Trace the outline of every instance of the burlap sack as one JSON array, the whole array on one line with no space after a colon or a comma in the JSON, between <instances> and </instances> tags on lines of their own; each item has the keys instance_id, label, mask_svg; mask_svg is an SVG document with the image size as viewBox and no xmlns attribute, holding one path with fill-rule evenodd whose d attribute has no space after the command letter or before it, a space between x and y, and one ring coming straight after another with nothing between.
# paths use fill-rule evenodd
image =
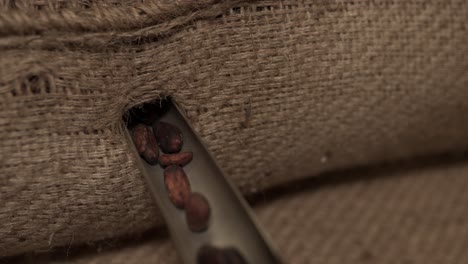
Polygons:
<instances>
[{"instance_id":1,"label":"burlap sack","mask_svg":"<svg viewBox=\"0 0 468 264\"><path fill-rule=\"evenodd\" d=\"M227 173L245 193L258 191L270 186L335 169L446 152L457 152L467 149L468 109L468 2L463 0L332 1L324 0L250 1L160 1L12 1L3 2L0 14L0 255L9 255L142 232L161 223L161 219L148 195L122 134L124 113L133 106L163 95L171 95L180 103L198 131Z\"/></svg>"},{"instance_id":2,"label":"burlap sack","mask_svg":"<svg viewBox=\"0 0 468 264\"><path fill-rule=\"evenodd\" d=\"M462 160L439 163L435 166L419 163L408 165L397 164L390 166L355 170L330 174L316 180L302 181L299 189L293 186L281 187L281 192L267 192L268 202L255 205L255 211L260 221L273 238L286 263L301 264L365 264L369 263L390 264L436 264L445 263L460 264L468 262L468 206L466 202L468 198L468 164L466 157ZM97 247L88 247L78 252L73 248L65 247L54 254L46 253L35 255L29 263L116 264L152 264L157 263L172 264L181 263L173 246L167 237L163 240L148 236L148 238L122 243L110 242L102 243Z\"/></svg>"},{"instance_id":3,"label":"burlap sack","mask_svg":"<svg viewBox=\"0 0 468 264\"><path fill-rule=\"evenodd\" d=\"M395 264L438 264L443 263L460 264L468 262L468 205L466 201L468 197L468 155L454 159L440 158L402 164L400 163L384 166L378 166L328 173L323 177L308 178L300 181L300 187L296 184L282 185L261 195L268 201L253 204L260 222L271 235L286 263L299 264L365 264L370 263ZM86 247L71 247L65 246L54 251L12 258L5 262L16 261L27 264L63 263L74 264L152 264L156 263L171 264L181 263L174 246L166 235L155 237L153 232L141 237L102 241Z\"/></svg>"}]
</instances>

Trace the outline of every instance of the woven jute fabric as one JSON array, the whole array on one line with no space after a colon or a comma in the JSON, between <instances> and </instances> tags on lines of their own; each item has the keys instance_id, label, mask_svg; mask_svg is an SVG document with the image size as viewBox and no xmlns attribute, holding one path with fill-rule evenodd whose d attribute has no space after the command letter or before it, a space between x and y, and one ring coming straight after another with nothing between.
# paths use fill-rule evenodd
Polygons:
<instances>
[{"instance_id":1,"label":"woven jute fabric","mask_svg":"<svg viewBox=\"0 0 468 264\"><path fill-rule=\"evenodd\" d=\"M331 1L325 0L249 1L58 1L10 1L2 1L0 19L0 255L9 255L142 232L162 223L161 217L150 199L122 133L124 125L122 117L133 106L167 95L172 96L181 106L224 170L245 193L256 192L270 186L336 169L445 152L457 152L467 149L468 109L468 3L464 0Z\"/></svg>"},{"instance_id":2,"label":"woven jute fabric","mask_svg":"<svg viewBox=\"0 0 468 264\"><path fill-rule=\"evenodd\" d=\"M460 264L468 262L468 203L468 160L456 164L398 169L387 168L336 173L318 181L303 182L298 190L292 188L279 194L274 192L267 194L268 203L254 207L260 221L269 233L279 252L284 258L285 263L298 264L336 264L391 263L436 264L445 263ZM92 264L122 263L161 263L170 264L181 263L170 240L155 239L113 247L98 253L95 249L84 254L66 257L54 257L49 254L42 254L29 258L37 263L47 262L54 263Z\"/></svg>"}]
</instances>

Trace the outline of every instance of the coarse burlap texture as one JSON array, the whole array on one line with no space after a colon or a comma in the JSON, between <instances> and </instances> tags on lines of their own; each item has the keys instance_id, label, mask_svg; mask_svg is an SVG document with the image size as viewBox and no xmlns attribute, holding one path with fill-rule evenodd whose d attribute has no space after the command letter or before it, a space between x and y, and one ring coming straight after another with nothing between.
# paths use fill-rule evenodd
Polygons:
<instances>
[{"instance_id":1,"label":"coarse burlap texture","mask_svg":"<svg viewBox=\"0 0 468 264\"><path fill-rule=\"evenodd\" d=\"M269 200L266 204L261 204L254 207L260 221L274 240L286 263L301 264L365 264L369 263L394 264L439 264L443 263L458 264L468 263L468 191L468 158L454 162L443 163L436 166L395 165L334 173L322 179L302 182L299 189L282 190L280 196L277 192L265 194ZM150 264L157 263L172 264L181 263L171 242L167 239L149 239L134 243L125 243L119 246L105 245L106 249L99 252L94 248L77 255L71 253L67 258L66 251L74 252L66 247L60 250L60 256L45 254L35 255L31 263L112 264Z\"/></svg>"},{"instance_id":2,"label":"coarse burlap texture","mask_svg":"<svg viewBox=\"0 0 468 264\"><path fill-rule=\"evenodd\" d=\"M180 1L12 1L1 4L0 19L0 254L4 256L143 232L163 222L147 193L122 133L122 116L131 107L164 95L171 95L180 103L223 169L245 193L255 192L274 185L336 169L448 152L461 152L468 147L468 2L464 0L329 1L325 0L252 1Z\"/></svg>"}]
</instances>

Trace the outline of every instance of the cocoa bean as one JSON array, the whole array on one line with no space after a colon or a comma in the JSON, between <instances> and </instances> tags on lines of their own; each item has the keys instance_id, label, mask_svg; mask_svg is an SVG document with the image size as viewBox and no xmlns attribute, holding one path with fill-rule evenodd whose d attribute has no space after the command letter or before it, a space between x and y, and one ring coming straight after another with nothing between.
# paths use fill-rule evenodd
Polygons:
<instances>
[{"instance_id":1,"label":"cocoa bean","mask_svg":"<svg viewBox=\"0 0 468 264\"><path fill-rule=\"evenodd\" d=\"M225 263L223 253L221 249L211 246L206 245L201 247L198 251L197 256L197 264L221 264Z\"/></svg>"},{"instance_id":2,"label":"cocoa bean","mask_svg":"<svg viewBox=\"0 0 468 264\"><path fill-rule=\"evenodd\" d=\"M164 181L167 191L168 191L168 195L171 201L177 208L182 209L186 206L186 202L191 192L190 184L187 177L185 173L181 167L176 165L168 166L164 171Z\"/></svg>"},{"instance_id":3,"label":"cocoa bean","mask_svg":"<svg viewBox=\"0 0 468 264\"><path fill-rule=\"evenodd\" d=\"M154 102L150 102L139 105L135 107L130 110L130 117L135 120L139 121L137 122L142 122L148 125L152 125L160 116L158 113L159 108L159 103L155 101Z\"/></svg>"},{"instance_id":4,"label":"cocoa bean","mask_svg":"<svg viewBox=\"0 0 468 264\"><path fill-rule=\"evenodd\" d=\"M187 200L185 208L186 218L187 223L189 228L192 232L199 232L203 231L208 227L211 211L209 204L206 198L202 194L196 193L191 193Z\"/></svg>"},{"instance_id":5,"label":"cocoa bean","mask_svg":"<svg viewBox=\"0 0 468 264\"><path fill-rule=\"evenodd\" d=\"M158 122L153 125L153 131L161 149L165 153L176 153L180 151L182 147L183 143L181 131L175 126L171 124L164 122Z\"/></svg>"},{"instance_id":6,"label":"cocoa bean","mask_svg":"<svg viewBox=\"0 0 468 264\"><path fill-rule=\"evenodd\" d=\"M197 256L197 264L247 264L247 262L240 253L239 251L234 248L228 248L224 249L206 245L201 247L198 251Z\"/></svg>"},{"instance_id":7,"label":"cocoa bean","mask_svg":"<svg viewBox=\"0 0 468 264\"><path fill-rule=\"evenodd\" d=\"M133 128L132 133L132 138L135 146L137 150L140 155L145 161L151 165L154 165L158 163L159 149L158 144L152 132L150 127L143 124L139 124Z\"/></svg>"},{"instance_id":8,"label":"cocoa bean","mask_svg":"<svg viewBox=\"0 0 468 264\"><path fill-rule=\"evenodd\" d=\"M224 257L228 260L226 263L233 264L247 264L247 262L237 249L230 247L231 248L227 248L223 249L223 253Z\"/></svg>"},{"instance_id":9,"label":"cocoa bean","mask_svg":"<svg viewBox=\"0 0 468 264\"><path fill-rule=\"evenodd\" d=\"M185 166L187 164L191 161L193 157L193 153L191 152L180 152L182 153L168 154L161 154L159 157L159 164L164 167L166 166L173 165Z\"/></svg>"}]
</instances>

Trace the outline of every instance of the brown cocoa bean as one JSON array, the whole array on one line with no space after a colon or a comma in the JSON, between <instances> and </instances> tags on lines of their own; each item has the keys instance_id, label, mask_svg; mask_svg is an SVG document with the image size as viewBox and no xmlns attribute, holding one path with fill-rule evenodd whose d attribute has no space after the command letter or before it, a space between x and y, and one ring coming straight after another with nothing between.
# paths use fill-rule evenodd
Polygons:
<instances>
[{"instance_id":1,"label":"brown cocoa bean","mask_svg":"<svg viewBox=\"0 0 468 264\"><path fill-rule=\"evenodd\" d=\"M191 193L187 200L185 208L186 218L187 223L189 228L192 232L199 232L203 231L208 227L211 211L209 204L206 198L202 194L196 193Z\"/></svg>"},{"instance_id":2,"label":"brown cocoa bean","mask_svg":"<svg viewBox=\"0 0 468 264\"><path fill-rule=\"evenodd\" d=\"M130 113L130 117L135 120L139 122L142 122L148 125L152 125L162 114L161 108L161 104L158 99L150 102L144 103L133 108L129 111Z\"/></svg>"},{"instance_id":3,"label":"brown cocoa bean","mask_svg":"<svg viewBox=\"0 0 468 264\"><path fill-rule=\"evenodd\" d=\"M132 138L135 146L137 150L140 155L145 161L151 165L154 165L158 163L159 149L158 144L152 132L150 127L143 124L139 124L133 128L132 133Z\"/></svg>"},{"instance_id":4,"label":"brown cocoa bean","mask_svg":"<svg viewBox=\"0 0 468 264\"><path fill-rule=\"evenodd\" d=\"M237 249L233 248L229 248L223 249L212 246L206 245L201 247L198 251L197 256L197 264L247 264L247 262Z\"/></svg>"},{"instance_id":5,"label":"brown cocoa bean","mask_svg":"<svg viewBox=\"0 0 468 264\"><path fill-rule=\"evenodd\" d=\"M165 153L176 153L180 151L182 147L183 143L181 131L175 126L171 124L164 122L158 122L153 125L153 131L161 149Z\"/></svg>"},{"instance_id":6,"label":"brown cocoa bean","mask_svg":"<svg viewBox=\"0 0 468 264\"><path fill-rule=\"evenodd\" d=\"M191 152L180 152L182 153L168 154L161 154L159 157L159 164L164 167L166 166L173 165L185 166L187 164L191 161L193 157L193 153Z\"/></svg>"},{"instance_id":7,"label":"brown cocoa bean","mask_svg":"<svg viewBox=\"0 0 468 264\"><path fill-rule=\"evenodd\" d=\"M212 246L206 245L201 247L198 251L197 256L197 264L221 264L225 263L222 250Z\"/></svg>"},{"instance_id":8,"label":"brown cocoa bean","mask_svg":"<svg viewBox=\"0 0 468 264\"><path fill-rule=\"evenodd\" d=\"M190 184L187 177L185 173L181 167L176 165L168 166L164 171L164 180L166 188L168 192L168 195L171 201L177 208L182 209L186 206L186 203L191 192Z\"/></svg>"},{"instance_id":9,"label":"brown cocoa bean","mask_svg":"<svg viewBox=\"0 0 468 264\"><path fill-rule=\"evenodd\" d=\"M230 247L231 248L227 248L223 249L223 254L224 258L228 261L225 263L234 264L247 264L247 262L237 249Z\"/></svg>"}]
</instances>

